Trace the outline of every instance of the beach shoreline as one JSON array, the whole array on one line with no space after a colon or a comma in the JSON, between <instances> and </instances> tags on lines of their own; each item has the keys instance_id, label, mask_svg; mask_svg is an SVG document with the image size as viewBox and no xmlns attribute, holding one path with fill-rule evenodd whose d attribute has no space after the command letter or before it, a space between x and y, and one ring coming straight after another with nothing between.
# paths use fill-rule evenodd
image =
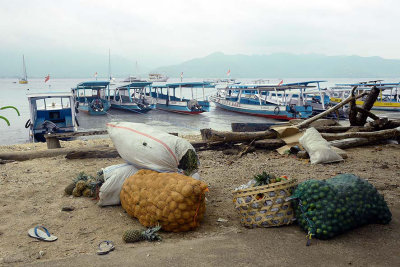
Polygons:
<instances>
[{"instance_id":1,"label":"beach shoreline","mask_svg":"<svg viewBox=\"0 0 400 267\"><path fill-rule=\"evenodd\" d=\"M184 266L198 259L197 265L219 263L225 267L236 262L240 265L259 265L269 257L271 265L289 265L295 262L314 265L323 264L325 257L328 264L339 265L354 263L358 265L398 265L397 249L400 238L400 161L400 145L388 144L347 149L348 157L344 162L324 165L312 165L306 160L301 160L289 155L280 155L276 152L257 150L238 159L231 155L226 155L219 151L202 151L198 153L201 164L199 171L202 180L209 185L205 218L199 228L191 232L177 234L161 232L164 241L155 243L145 242L126 245L122 240L123 231L133 228L143 228L137 220L129 217L119 205L102 208L96 205L96 201L89 198L76 198L64 195L64 189L81 171L94 176L101 168L125 162L120 158L108 158L68 160L63 156L0 164L0 264L30 264L67 266L73 264L103 265L102 258L95 254L98 243L103 240L112 240L118 248L108 256L112 263L145 265L157 263ZM371 182L385 198L393 214L392 222L388 225L368 225L341 235L329 241L312 240L312 247L305 249L305 233L296 225L274 228L247 229L241 226L232 202L232 190L264 170L301 181L309 179L326 179L341 173L353 173ZM27 230L37 225L44 225L59 238L55 243L41 242L27 236ZM111 139L83 139L61 143L62 147L73 148L112 145ZM0 152L47 150L45 143L0 146ZM200 136L186 136L190 141L199 140ZM75 207L71 212L60 211L64 207ZM332 258L334 253L344 255L336 261ZM198 254L199 250L207 253L201 260ZM215 257L216 253L228 253L228 256ZM46 253L38 260L39 251ZM228 222L218 222L219 218L225 218ZM308 252L315 257L309 258Z\"/></svg>"}]
</instances>

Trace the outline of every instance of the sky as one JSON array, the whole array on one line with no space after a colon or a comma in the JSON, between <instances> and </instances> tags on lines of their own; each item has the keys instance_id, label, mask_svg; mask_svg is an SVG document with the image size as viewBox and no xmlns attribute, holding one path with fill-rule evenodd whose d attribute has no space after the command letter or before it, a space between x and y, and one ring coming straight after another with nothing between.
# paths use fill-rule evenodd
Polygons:
<instances>
[{"instance_id":1,"label":"sky","mask_svg":"<svg viewBox=\"0 0 400 267\"><path fill-rule=\"evenodd\" d=\"M175 64L194 58L203 57L216 51L228 54L268 54L280 52L300 54L306 54L380 56L385 58L400 59L400 25L399 20L400 0L281 0L277 1L263 0L203 0L199 1L187 0L141 0L97 0L93 1L61 0L0 0L0 33L2 37L0 44L0 56L8 55L6 61L1 60L0 64L6 65L17 56L20 65L20 55L25 54L30 58L45 58L47 54L53 57L85 59L85 55L97 55L108 59L108 48L114 58L122 58L131 62L136 62L145 69Z\"/></svg>"}]
</instances>

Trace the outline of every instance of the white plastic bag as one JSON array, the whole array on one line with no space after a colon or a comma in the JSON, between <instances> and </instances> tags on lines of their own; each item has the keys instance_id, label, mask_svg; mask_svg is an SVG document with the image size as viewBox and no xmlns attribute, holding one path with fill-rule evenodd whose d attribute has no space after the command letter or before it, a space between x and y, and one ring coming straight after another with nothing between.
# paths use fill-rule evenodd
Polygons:
<instances>
[{"instance_id":1,"label":"white plastic bag","mask_svg":"<svg viewBox=\"0 0 400 267\"><path fill-rule=\"evenodd\" d=\"M139 169L149 169L160 172L177 172L178 168L179 162L189 149L195 150L189 142L181 138L156 129L150 126L141 123L119 122L112 122L107 124L107 130L111 139L119 154L122 158Z\"/></svg>"},{"instance_id":2,"label":"white plastic bag","mask_svg":"<svg viewBox=\"0 0 400 267\"><path fill-rule=\"evenodd\" d=\"M102 169L104 177L105 182L103 184L100 188L99 197L100 201L97 203L99 206L120 205L120 193L122 189L122 186L125 180L134 174L139 170L132 165L126 163L124 164L113 165Z\"/></svg>"},{"instance_id":3,"label":"white plastic bag","mask_svg":"<svg viewBox=\"0 0 400 267\"><path fill-rule=\"evenodd\" d=\"M324 163L329 163L341 161L344 159L332 149L330 145L321 135L314 127L307 129L305 133L299 140L300 143L308 153L310 157L311 164Z\"/></svg>"}]
</instances>

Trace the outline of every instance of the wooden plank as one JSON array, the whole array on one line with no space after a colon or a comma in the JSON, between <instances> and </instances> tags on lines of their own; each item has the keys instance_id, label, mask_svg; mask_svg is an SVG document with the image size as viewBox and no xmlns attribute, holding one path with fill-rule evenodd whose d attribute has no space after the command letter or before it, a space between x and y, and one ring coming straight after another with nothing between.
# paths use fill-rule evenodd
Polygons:
<instances>
[{"instance_id":1,"label":"wooden plank","mask_svg":"<svg viewBox=\"0 0 400 267\"><path fill-rule=\"evenodd\" d=\"M275 138L277 137L277 133L274 131L270 130L258 132L238 132L218 131L210 129L202 129L200 130L202 137L203 141L223 141L227 142L236 141L246 141L250 142L254 140L266 139Z\"/></svg>"}]
</instances>

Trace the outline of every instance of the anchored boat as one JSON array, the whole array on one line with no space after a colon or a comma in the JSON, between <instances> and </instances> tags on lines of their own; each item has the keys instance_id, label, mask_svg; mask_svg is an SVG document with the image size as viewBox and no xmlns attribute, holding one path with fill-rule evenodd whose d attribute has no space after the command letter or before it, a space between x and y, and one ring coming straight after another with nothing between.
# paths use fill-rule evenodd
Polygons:
<instances>
[{"instance_id":1,"label":"anchored boat","mask_svg":"<svg viewBox=\"0 0 400 267\"><path fill-rule=\"evenodd\" d=\"M24 54L23 57L23 75L21 79L19 79L19 84L27 84L28 82L27 78L26 67L24 58Z\"/></svg>"},{"instance_id":2,"label":"anchored boat","mask_svg":"<svg viewBox=\"0 0 400 267\"><path fill-rule=\"evenodd\" d=\"M373 81L360 83L348 84L336 84L336 86L330 88L327 92L329 93L331 102L335 104L339 103L350 95L353 87L357 87L354 93L358 95L370 90L374 87L376 87L381 91L377 99L372 108L372 110L390 111L399 112L400 110L400 83L381 83L381 79L377 81ZM357 105L364 105L364 100L363 98L360 100L356 100Z\"/></svg>"},{"instance_id":3,"label":"anchored boat","mask_svg":"<svg viewBox=\"0 0 400 267\"><path fill-rule=\"evenodd\" d=\"M73 94L75 95L75 99L77 108L81 111L86 112L90 115L102 115L106 114L110 107L110 103L105 96L107 95L106 91L108 91L108 96L110 92L109 81L91 81L89 82L83 82L77 85L77 87L72 89Z\"/></svg>"},{"instance_id":4,"label":"anchored boat","mask_svg":"<svg viewBox=\"0 0 400 267\"><path fill-rule=\"evenodd\" d=\"M180 82L176 83L172 83L163 85L152 85L150 96L156 100L156 108L162 110L191 115L195 114L199 114L210 110L210 104L208 100L205 96L205 88L213 88L213 86L208 83L204 82ZM202 96L198 97L199 93L200 89ZM187 97L190 93L191 98Z\"/></svg>"},{"instance_id":5,"label":"anchored boat","mask_svg":"<svg viewBox=\"0 0 400 267\"><path fill-rule=\"evenodd\" d=\"M140 113L144 113L149 111L155 108L155 104L150 102L146 95L146 94L150 93L150 88L151 82L135 82L124 86L119 87L115 89L112 89L112 93L109 98L111 104L111 108Z\"/></svg>"},{"instance_id":6,"label":"anchored boat","mask_svg":"<svg viewBox=\"0 0 400 267\"><path fill-rule=\"evenodd\" d=\"M210 101L214 102L217 107L235 112L281 120L289 120L297 118L309 118L313 113L312 106L307 102L306 98L305 89L315 87L304 84L281 84L277 85L269 84L264 84L260 85L254 84L233 85L226 88L219 89L216 95L210 97Z\"/></svg>"},{"instance_id":7,"label":"anchored boat","mask_svg":"<svg viewBox=\"0 0 400 267\"><path fill-rule=\"evenodd\" d=\"M50 133L58 133L73 132L77 131L77 127L79 126L76 116L74 97L72 93L65 92L67 93L51 93L27 94L28 98L30 110L30 119L25 123L25 128L29 128L30 141L44 142L46 141L44 135Z\"/></svg>"}]
</instances>

